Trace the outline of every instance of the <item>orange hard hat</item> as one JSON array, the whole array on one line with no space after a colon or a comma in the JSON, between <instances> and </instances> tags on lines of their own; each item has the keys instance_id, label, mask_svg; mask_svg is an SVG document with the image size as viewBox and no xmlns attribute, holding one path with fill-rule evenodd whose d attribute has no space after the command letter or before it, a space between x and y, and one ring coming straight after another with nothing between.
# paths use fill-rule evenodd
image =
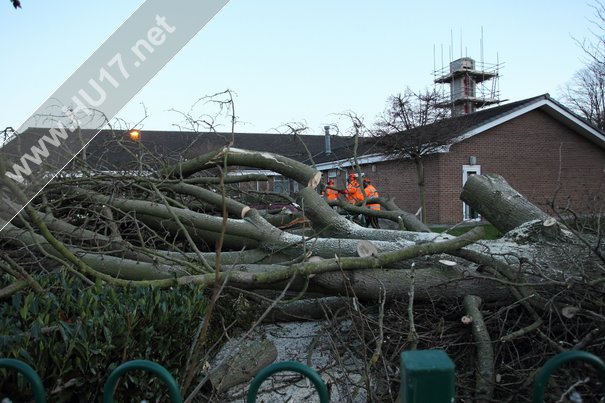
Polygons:
<instances>
[{"instance_id":1,"label":"orange hard hat","mask_svg":"<svg viewBox=\"0 0 605 403\"><path fill-rule=\"evenodd\" d=\"M328 184L334 184L334 180L333 179L329 179L328 182Z\"/></svg>"}]
</instances>

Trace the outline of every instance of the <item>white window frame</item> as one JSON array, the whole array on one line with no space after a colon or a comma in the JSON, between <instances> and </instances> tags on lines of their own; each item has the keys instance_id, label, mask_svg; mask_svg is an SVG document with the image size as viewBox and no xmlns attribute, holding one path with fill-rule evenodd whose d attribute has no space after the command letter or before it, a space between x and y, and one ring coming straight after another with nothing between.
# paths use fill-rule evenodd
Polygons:
<instances>
[{"instance_id":1,"label":"white window frame","mask_svg":"<svg viewBox=\"0 0 605 403\"><path fill-rule=\"evenodd\" d=\"M481 166L477 164L478 165L462 165L462 186L464 186L469 177L469 173L480 175L481 173ZM462 207L463 220L469 222L477 222L481 221L481 216L478 214L477 218L469 218L469 214L470 206L463 202Z\"/></svg>"}]
</instances>

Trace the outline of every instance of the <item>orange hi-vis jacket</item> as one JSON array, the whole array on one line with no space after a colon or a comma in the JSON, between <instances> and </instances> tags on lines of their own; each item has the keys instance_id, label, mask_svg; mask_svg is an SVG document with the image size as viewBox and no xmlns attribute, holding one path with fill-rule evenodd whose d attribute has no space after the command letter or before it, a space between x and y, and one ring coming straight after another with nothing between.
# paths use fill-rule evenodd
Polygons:
<instances>
[{"instance_id":1,"label":"orange hi-vis jacket","mask_svg":"<svg viewBox=\"0 0 605 403\"><path fill-rule=\"evenodd\" d=\"M356 180L351 180L347 186L345 193L346 201L351 204L355 204L364 200L364 197L359 184Z\"/></svg>"},{"instance_id":2,"label":"orange hi-vis jacket","mask_svg":"<svg viewBox=\"0 0 605 403\"><path fill-rule=\"evenodd\" d=\"M336 190L329 187L326 187L324 194L325 198L329 201L333 201L338 199L339 191Z\"/></svg>"},{"instance_id":3,"label":"orange hi-vis jacket","mask_svg":"<svg viewBox=\"0 0 605 403\"><path fill-rule=\"evenodd\" d=\"M374 186L370 184L367 184L364 188L364 193L365 191L366 198L377 197L379 197L379 194ZM366 206L371 209L374 210L380 210L380 204L367 204Z\"/></svg>"}]
</instances>

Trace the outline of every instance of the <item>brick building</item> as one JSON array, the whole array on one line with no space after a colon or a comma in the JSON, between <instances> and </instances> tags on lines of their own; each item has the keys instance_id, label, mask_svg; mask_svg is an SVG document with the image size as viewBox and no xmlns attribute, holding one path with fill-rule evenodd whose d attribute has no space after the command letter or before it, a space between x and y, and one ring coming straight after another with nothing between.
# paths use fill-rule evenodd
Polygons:
<instances>
[{"instance_id":1,"label":"brick building","mask_svg":"<svg viewBox=\"0 0 605 403\"><path fill-rule=\"evenodd\" d=\"M503 176L509 184L535 204L548 211L552 202L556 206L568 206L577 212L589 213L599 209L603 212L605 205L605 135L545 94L540 96L448 119L435 124L414 129L429 132L447 131L450 139L440 151L426 157L424 161L427 220L429 224L452 224L467 220L481 219L459 199L464 183L470 174L496 173ZM415 164L411 161L386 154L375 153L361 156L362 170L371 178L381 195L393 197L402 209L415 213L420 207ZM351 160L341 159L318 164L318 168L331 176L344 178L339 172L350 168Z\"/></svg>"},{"instance_id":2,"label":"brick building","mask_svg":"<svg viewBox=\"0 0 605 403\"><path fill-rule=\"evenodd\" d=\"M546 94L452 118L397 134L404 137L412 131L423 131L429 134L447 135L448 140L441 149L424 158L427 220L428 224L453 224L466 220L481 219L458 199L464 183L470 174L499 173L517 190L548 212L551 201L557 206L566 205L581 213L591 213L605 204L605 134L593 127ZM340 136L290 135L267 133L201 133L161 131L143 131L139 141L129 141L127 133L102 131L88 147L88 162L102 170L137 169L137 156L142 156L146 166L169 163L203 154L231 142L237 148L278 153L316 167L328 177L336 179L336 187L344 188L347 175L353 165L353 138ZM382 151L375 138L362 138L358 150L358 160L365 175L370 177L381 195L395 198L395 203L408 212L416 213L420 207L416 169L412 161ZM297 192L298 184L273 172L263 172L270 180L247 184L261 191ZM252 172L242 167L240 173Z\"/></svg>"}]
</instances>

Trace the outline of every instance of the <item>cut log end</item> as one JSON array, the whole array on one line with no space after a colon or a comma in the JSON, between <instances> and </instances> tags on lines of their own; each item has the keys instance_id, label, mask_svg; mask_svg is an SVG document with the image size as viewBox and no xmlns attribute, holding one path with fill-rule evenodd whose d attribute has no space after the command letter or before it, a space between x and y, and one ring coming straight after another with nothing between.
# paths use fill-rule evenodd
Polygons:
<instances>
[{"instance_id":1,"label":"cut log end","mask_svg":"<svg viewBox=\"0 0 605 403\"><path fill-rule=\"evenodd\" d=\"M321 181L322 174L320 173L322 172L317 171L309 181L307 185L307 186L312 188L314 189L318 186Z\"/></svg>"},{"instance_id":2,"label":"cut log end","mask_svg":"<svg viewBox=\"0 0 605 403\"><path fill-rule=\"evenodd\" d=\"M248 206L244 206L241 211L241 217L242 219L246 217L246 216L251 210L252 209Z\"/></svg>"},{"instance_id":3,"label":"cut log end","mask_svg":"<svg viewBox=\"0 0 605 403\"><path fill-rule=\"evenodd\" d=\"M357 252L358 256L362 257L377 256L378 254L378 250L374 244L369 241L365 240L359 240L357 244Z\"/></svg>"}]
</instances>

